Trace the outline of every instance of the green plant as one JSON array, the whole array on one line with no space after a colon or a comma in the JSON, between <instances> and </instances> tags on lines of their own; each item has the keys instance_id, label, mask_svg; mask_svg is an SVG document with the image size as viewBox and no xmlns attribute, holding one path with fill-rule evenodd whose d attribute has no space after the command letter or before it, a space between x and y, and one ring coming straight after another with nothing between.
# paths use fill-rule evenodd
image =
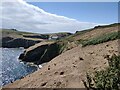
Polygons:
<instances>
[{"instance_id":1,"label":"green plant","mask_svg":"<svg viewBox=\"0 0 120 90\"><path fill-rule=\"evenodd\" d=\"M88 89L89 88L94 88L95 89L96 88L102 90L120 90L120 55L118 56L114 54L111 58L108 58L109 67L108 67L104 70L98 71L97 70L92 78L91 76L87 74L87 80L84 85L86 85ZM91 84L92 80L94 82L95 83Z\"/></svg>"},{"instance_id":2,"label":"green plant","mask_svg":"<svg viewBox=\"0 0 120 90\"><path fill-rule=\"evenodd\" d=\"M120 32L114 32L106 34L93 38L92 38L82 42L81 43L83 47L89 45L94 45L102 43L113 40L118 39L120 39Z\"/></svg>"}]
</instances>

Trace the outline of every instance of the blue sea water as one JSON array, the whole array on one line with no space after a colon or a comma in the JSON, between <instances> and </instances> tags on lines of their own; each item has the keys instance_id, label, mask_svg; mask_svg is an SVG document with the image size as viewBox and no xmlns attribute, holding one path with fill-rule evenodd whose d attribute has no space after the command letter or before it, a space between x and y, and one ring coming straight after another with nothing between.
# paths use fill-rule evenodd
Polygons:
<instances>
[{"instance_id":1,"label":"blue sea water","mask_svg":"<svg viewBox=\"0 0 120 90\"><path fill-rule=\"evenodd\" d=\"M14 82L14 81L23 77L31 73L32 73L37 70L37 67L28 65L20 62L20 60L18 60L19 55L23 52L23 48L0 48L0 51L3 51L1 52L0 67L0 86L3 86L9 83Z\"/></svg>"}]
</instances>

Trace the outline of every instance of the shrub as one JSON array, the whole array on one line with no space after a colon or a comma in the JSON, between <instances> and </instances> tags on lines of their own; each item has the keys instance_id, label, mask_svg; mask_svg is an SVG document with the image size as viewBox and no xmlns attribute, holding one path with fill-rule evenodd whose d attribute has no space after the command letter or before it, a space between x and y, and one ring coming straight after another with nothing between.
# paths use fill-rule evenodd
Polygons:
<instances>
[{"instance_id":1,"label":"shrub","mask_svg":"<svg viewBox=\"0 0 120 90\"><path fill-rule=\"evenodd\" d=\"M120 90L120 56L113 55L111 58L108 58L109 67L108 67L104 70L98 71L97 70L92 78L91 76L87 74L87 80L85 86L88 88L94 88L95 89L96 88L102 90ZM94 82L95 83L91 84L92 80Z\"/></svg>"}]
</instances>

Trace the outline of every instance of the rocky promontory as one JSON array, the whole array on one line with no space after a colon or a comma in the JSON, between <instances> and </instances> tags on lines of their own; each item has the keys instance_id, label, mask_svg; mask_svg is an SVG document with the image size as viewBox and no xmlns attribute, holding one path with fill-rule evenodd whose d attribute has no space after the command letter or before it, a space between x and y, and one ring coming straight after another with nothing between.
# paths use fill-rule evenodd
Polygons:
<instances>
[{"instance_id":1,"label":"rocky promontory","mask_svg":"<svg viewBox=\"0 0 120 90\"><path fill-rule=\"evenodd\" d=\"M0 44L1 42L0 47L7 48L17 48L22 47L27 48L31 46L35 45L35 44L40 42L44 40L43 39L29 38L23 36L26 35L34 35L34 36L38 34L26 32L22 32L15 29L1 29L0 32L2 34L2 38L1 36L0 41L1 41Z\"/></svg>"},{"instance_id":2,"label":"rocky promontory","mask_svg":"<svg viewBox=\"0 0 120 90\"><path fill-rule=\"evenodd\" d=\"M41 42L39 41L30 40L21 38L15 38L15 39L11 37L6 37L2 38L2 47L5 48L3 47L8 48L17 48L22 47L27 48L33 45L36 45L34 44Z\"/></svg>"},{"instance_id":3,"label":"rocky promontory","mask_svg":"<svg viewBox=\"0 0 120 90\"><path fill-rule=\"evenodd\" d=\"M59 55L59 45L57 43L53 42L40 42L42 43L35 44L35 45L30 47L24 51L25 52L21 54L19 58L20 59L25 62L31 62L35 64L41 64L49 61L58 55Z\"/></svg>"}]
</instances>

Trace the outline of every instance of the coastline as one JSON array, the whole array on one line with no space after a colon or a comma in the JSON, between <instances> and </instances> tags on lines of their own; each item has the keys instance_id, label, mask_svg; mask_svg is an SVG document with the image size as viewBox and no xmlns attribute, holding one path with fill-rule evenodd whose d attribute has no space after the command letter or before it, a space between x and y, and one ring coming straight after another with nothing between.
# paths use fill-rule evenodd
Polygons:
<instances>
[{"instance_id":1,"label":"coastline","mask_svg":"<svg viewBox=\"0 0 120 90\"><path fill-rule=\"evenodd\" d=\"M24 77L23 78L4 86L3 88L25 88L23 87L30 88L85 88L83 81L87 80L86 75L86 73L90 73L91 75L96 71L103 70L109 66L108 61L107 59L111 57L115 54L115 55L119 55L120 53L118 49L118 43L120 39L119 34L118 28L119 24L114 24L106 26L101 26L90 29L83 32L80 31L71 36L68 37L60 40L49 41L43 42L38 43L24 50L24 51L19 57L21 60L33 65L34 65L35 63L38 68L40 64L43 67L39 69L35 72Z\"/></svg>"},{"instance_id":2,"label":"coastline","mask_svg":"<svg viewBox=\"0 0 120 90\"><path fill-rule=\"evenodd\" d=\"M18 80L13 83L9 84L3 87L6 88L22 88L26 87L33 88L62 88L85 88L81 80L84 79L85 79L85 75L87 71L92 72L95 70L99 70L103 69L108 66L107 60L103 56L109 53L110 57L113 53L117 53L116 54L119 52L116 52L118 48L117 49L116 43L117 45L118 40L113 40L115 41L110 41L105 43L94 46L90 46L83 48L82 48L79 46L70 50L66 51L68 52L63 53L57 57L56 57L45 65L40 69L33 73L27 76L22 79ZM91 54L94 50L94 55L93 53L92 58L90 58ZM81 57L85 60L80 60L79 56L80 57ZM109 52L109 49L113 50L113 52ZM108 45L110 46L106 48L106 45ZM94 49L90 49L94 47ZM112 49L110 48L113 47ZM98 54L99 52L99 56Z\"/></svg>"}]
</instances>

